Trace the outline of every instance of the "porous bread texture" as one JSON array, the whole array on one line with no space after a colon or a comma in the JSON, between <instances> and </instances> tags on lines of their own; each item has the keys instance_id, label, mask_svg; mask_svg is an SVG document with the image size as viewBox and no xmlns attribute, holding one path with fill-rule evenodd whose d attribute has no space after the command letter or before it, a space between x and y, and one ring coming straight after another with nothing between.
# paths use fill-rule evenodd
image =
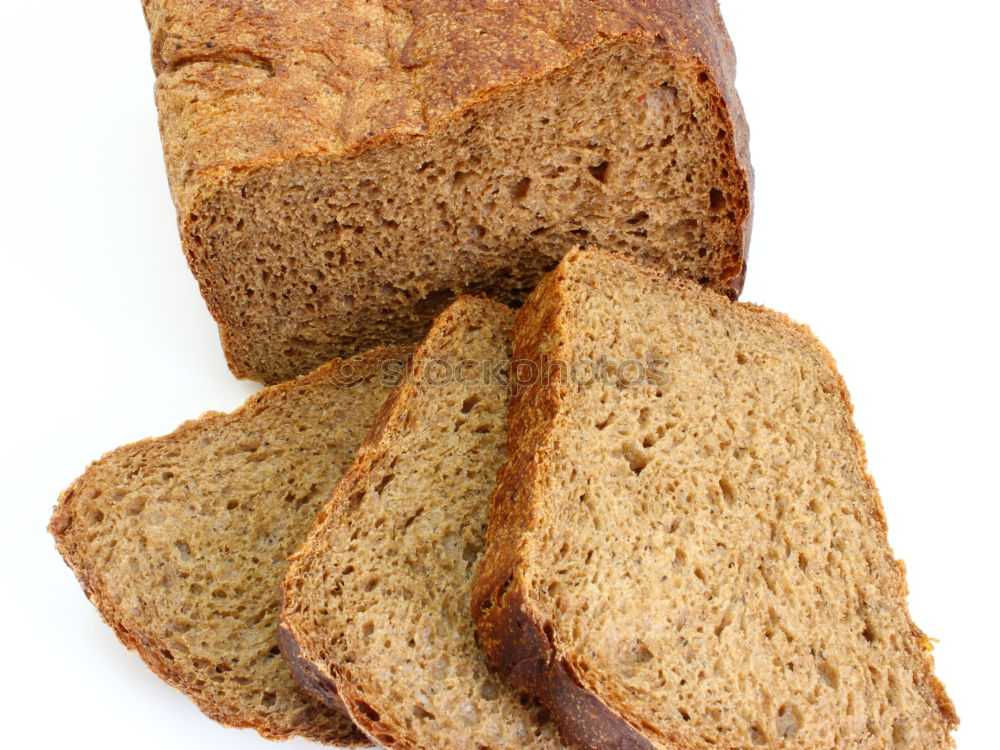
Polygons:
<instances>
[{"instance_id":1,"label":"porous bread texture","mask_svg":"<svg viewBox=\"0 0 1000 750\"><path fill-rule=\"evenodd\" d=\"M345 356L377 344L416 342L443 308L460 293L488 292L499 301L516 305L571 246L592 241L735 295L741 286L750 227L751 178L745 121L733 85L735 56L714 0L523 2L490 5L417 0L381 4L343 0L216 3L205 0L146 0L164 149L184 250L220 331L229 364L236 375L272 383L306 371L333 356Z\"/></svg>"},{"instance_id":2,"label":"porous bread texture","mask_svg":"<svg viewBox=\"0 0 1000 750\"><path fill-rule=\"evenodd\" d=\"M298 736L343 747L369 744L344 713L328 709L299 688L278 653L277 638L281 581L288 555L302 542L318 510L348 466L405 363L409 349L384 348L347 361L335 361L298 380L259 392L232 414L209 413L166 436L123 446L97 461L61 495L49 528L65 561L76 574L86 594L125 645L137 651L156 674L191 697L207 715L225 725L252 728L269 740Z\"/></svg>"},{"instance_id":3,"label":"porous bread texture","mask_svg":"<svg viewBox=\"0 0 1000 750\"><path fill-rule=\"evenodd\" d=\"M469 608L470 591L485 535L489 495L504 455L508 384L499 375L509 356L510 309L483 299L460 298L440 316L415 355L409 373L390 399L372 432L300 550L293 557L285 579L281 649L303 683L325 700L345 702L358 725L380 744L392 748L563 748L542 708L497 680L476 644Z\"/></svg>"},{"instance_id":4,"label":"porous bread texture","mask_svg":"<svg viewBox=\"0 0 1000 750\"><path fill-rule=\"evenodd\" d=\"M806 328L762 307L740 304L603 252L572 252L521 309L513 332L514 360L604 363L605 377L568 376L555 365L512 398L508 452L492 504L488 544L472 600L480 641L505 676L547 702L566 737L587 748L945 748L958 717L935 675L927 639L908 617L903 566L892 557L881 503L867 469L847 390L828 352Z\"/></svg>"}]
</instances>

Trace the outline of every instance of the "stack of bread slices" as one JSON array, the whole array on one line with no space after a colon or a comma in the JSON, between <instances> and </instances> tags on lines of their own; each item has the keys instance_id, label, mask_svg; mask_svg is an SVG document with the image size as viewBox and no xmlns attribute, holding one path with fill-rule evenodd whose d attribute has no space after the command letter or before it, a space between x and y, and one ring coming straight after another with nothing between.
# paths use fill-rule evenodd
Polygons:
<instances>
[{"instance_id":1,"label":"stack of bread slices","mask_svg":"<svg viewBox=\"0 0 1000 750\"><path fill-rule=\"evenodd\" d=\"M908 618L903 570L887 545L885 520L852 419L849 396L829 354L804 327L766 309L744 304L608 252L590 249L570 252L517 312L484 298L461 297L441 314L416 350L381 349L262 392L232 415L208 415L169 436L121 448L99 461L62 496L51 526L61 551L108 622L164 678L189 693L211 717L276 738L297 734L342 746L372 741L399 748L930 747L948 747L956 715L933 671L927 640Z\"/></svg>"},{"instance_id":2,"label":"stack of bread slices","mask_svg":"<svg viewBox=\"0 0 1000 750\"><path fill-rule=\"evenodd\" d=\"M516 3L461 8L444 3L201 3L143 0L151 30L165 150L186 253L220 329L233 372L273 383L230 414L208 413L163 437L121 447L97 461L61 495L50 525L59 551L117 637L215 720L278 740L298 736L331 746L433 749L949 748L958 719L934 671L928 638L909 619L904 568L894 557L845 384L828 353L807 328L765 308L736 301L745 272L751 177L729 43L714 1Z\"/></svg>"}]
</instances>

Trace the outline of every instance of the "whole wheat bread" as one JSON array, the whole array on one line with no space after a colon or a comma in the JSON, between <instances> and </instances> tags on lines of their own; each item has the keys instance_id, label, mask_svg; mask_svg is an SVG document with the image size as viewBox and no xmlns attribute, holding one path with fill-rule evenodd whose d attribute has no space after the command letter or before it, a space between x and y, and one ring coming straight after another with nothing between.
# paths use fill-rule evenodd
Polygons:
<instances>
[{"instance_id":1,"label":"whole wheat bread","mask_svg":"<svg viewBox=\"0 0 1000 750\"><path fill-rule=\"evenodd\" d=\"M741 287L749 232L751 183L746 124L734 87L735 58L715 0L586 0L477 3L425 0L373 3L357 1L143 0L151 37L162 138L184 251L220 329L230 366L238 376L275 382L374 345L417 341L457 293L488 291L501 302L518 303L571 246L593 241L734 294Z\"/></svg>"},{"instance_id":2,"label":"whole wheat bread","mask_svg":"<svg viewBox=\"0 0 1000 750\"><path fill-rule=\"evenodd\" d=\"M475 569L484 541L489 496L504 455L508 389L500 370L507 364L512 313L498 303L461 297L439 317L424 343L418 348L407 376L392 397L301 549L293 556L286 578L280 641L283 652L303 685L333 704L344 701L358 725L379 743L392 748L561 748L555 728L537 704L526 702L493 675L476 643L468 604Z\"/></svg>"},{"instance_id":3,"label":"whole wheat bread","mask_svg":"<svg viewBox=\"0 0 1000 750\"><path fill-rule=\"evenodd\" d=\"M945 748L958 718L933 670L928 641L908 616L904 570L891 553L880 499L869 475L847 390L827 350L802 326L764 308L738 303L609 254L594 251L571 253L522 308L513 331L514 355L543 376L511 377L516 390L511 409L507 459L492 502L488 546L472 601L481 642L506 678L546 701L567 738L585 748Z\"/></svg>"},{"instance_id":4,"label":"whole wheat bread","mask_svg":"<svg viewBox=\"0 0 1000 750\"><path fill-rule=\"evenodd\" d=\"M382 349L348 361L334 361L297 381L263 390L231 414L209 413L166 436L123 446L96 462L62 494L49 526L59 550L92 602L125 645L136 650L155 673L190 696L207 715L225 725L252 728L271 740L300 735L315 741L342 746L369 744L346 716L315 701L297 686L277 650L281 581L287 557L303 540L318 510L350 462L403 365L408 349Z\"/></svg>"}]
</instances>

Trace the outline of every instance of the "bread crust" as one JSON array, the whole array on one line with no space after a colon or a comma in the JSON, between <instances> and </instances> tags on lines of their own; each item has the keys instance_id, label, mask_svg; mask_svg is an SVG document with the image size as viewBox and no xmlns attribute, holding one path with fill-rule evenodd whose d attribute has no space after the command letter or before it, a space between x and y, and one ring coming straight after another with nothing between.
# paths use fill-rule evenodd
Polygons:
<instances>
[{"instance_id":1,"label":"bread crust","mask_svg":"<svg viewBox=\"0 0 1000 750\"><path fill-rule=\"evenodd\" d=\"M344 674L335 666L333 670L308 658L302 651L308 647L299 641L310 636L290 624L286 614L292 602L290 579L297 561L324 554L323 538L314 532L325 523L327 516L337 515L337 509L363 490L370 472L392 447L401 433L406 431L411 400L420 394L412 376L415 368L432 359L437 343L433 333L416 349L399 383L386 400L375 419L368 435L360 447L354 464L341 479L329 500L317 517L313 530L290 559L291 563L283 590L283 608L278 640L282 655L299 685L329 707L346 712L360 728L374 740L395 747L414 747L406 737L387 736L378 722L378 717L356 692L349 674ZM471 302L509 322L513 317L510 309L485 297L460 297L438 320L435 326L441 325L445 328L466 314L465 305Z\"/></svg>"},{"instance_id":2,"label":"bread crust","mask_svg":"<svg viewBox=\"0 0 1000 750\"><path fill-rule=\"evenodd\" d=\"M297 379L268 389L251 397L239 408L228 414L210 412L199 419L186 422L169 435L161 438L150 438L123 446L105 455L61 493L48 527L59 552L80 583L85 594L124 646L137 652L150 669L163 680L186 695L209 717L225 726L253 729L267 739L282 740L298 734L319 743L348 747L367 747L371 744L361 732L324 733L313 730L306 721L300 729L293 731L258 722L252 715L205 697L198 686L199 677L180 668L177 663L163 655L166 645L159 642L155 635L142 632L130 623L130 618L110 594L102 589L94 572L93 563L77 545L70 533L75 520L74 497L89 485L91 473L99 464L126 456L139 457L154 443L176 443L201 434L210 434L219 426L235 422L274 402L293 389L308 388L310 383L327 379L333 368L344 366L345 361L335 361ZM406 360L411 350L403 347L386 347L350 360L350 378L373 376L385 360Z\"/></svg>"},{"instance_id":3,"label":"bread crust","mask_svg":"<svg viewBox=\"0 0 1000 750\"><path fill-rule=\"evenodd\" d=\"M507 462L501 467L491 503L487 545L472 596L471 608L480 642L504 679L536 696L551 709L565 737L582 748L690 750L680 737L667 737L665 742L652 742L643 730L641 717L624 717L602 701L597 690L578 679L571 655L564 651L532 596L525 575L524 542L534 525L548 439L568 387L557 369L547 383L538 377L522 390L512 391ZM569 359L556 324L559 307L559 283L566 277L559 267L545 278L517 315L512 335L514 359L539 362ZM741 316L763 317L785 329L829 367L836 379L840 398L848 414L854 413L849 393L831 355L808 327L763 306L731 302ZM925 686L949 733L960 721L942 683L933 672L933 659L928 655L923 664ZM880 530L883 547L891 557L884 509L867 465L864 443L852 421L848 421L872 501L869 509ZM661 283L696 288L691 281L668 278L664 273L617 254L588 250L608 263L625 264ZM895 594L905 606L906 588L904 569L900 561ZM929 654L932 643L909 618L911 633Z\"/></svg>"},{"instance_id":4,"label":"bread crust","mask_svg":"<svg viewBox=\"0 0 1000 750\"><path fill-rule=\"evenodd\" d=\"M268 82L263 102L240 102L238 111L226 110L220 102L215 115L241 125L239 130L199 132L192 113L161 109L168 173L177 199L224 182L226 173L249 171L309 154L345 156L412 136L425 136L502 89L517 86L565 67L595 47L619 37L650 37L661 43L666 54L698 61L715 90L717 102L733 125L730 146L751 182L747 122L734 85L736 59L716 0L575 0L567 5L545 0L498 4L452 0L396 0L367 18L347 1L285 0L263 4L242 0L142 0L151 36L151 57L160 95L175 75L192 66L202 66L190 73L221 99L237 82L203 66L232 67L248 70ZM353 96L332 109L311 102L294 72L310 49L325 60L327 78L352 89ZM353 57L341 49L347 41L370 45L381 57ZM477 30L486 28L495 38L487 47Z\"/></svg>"},{"instance_id":5,"label":"bread crust","mask_svg":"<svg viewBox=\"0 0 1000 750\"><path fill-rule=\"evenodd\" d=\"M581 684L567 655L561 651L529 597L527 583L521 576L519 532L533 525L532 489L539 478L542 450L558 407L562 386L557 373L546 387L542 378L535 378L523 389L512 388L508 438L508 459L498 473L497 486L492 497L486 548L472 596L471 608L480 643L504 679L539 698L551 710L564 738L578 747L614 750L653 750L654 746L626 721ZM545 278L517 315L513 335L514 361L559 360L558 348L554 353L546 347L555 332L556 304L544 305L561 279L558 267Z\"/></svg>"},{"instance_id":6,"label":"bread crust","mask_svg":"<svg viewBox=\"0 0 1000 750\"><path fill-rule=\"evenodd\" d=\"M732 205L736 230L732 246L720 249L725 271L710 283L736 297L743 288L751 229L753 181L745 116L734 86L735 54L715 0L533 0L513 3L461 2L457 0L401 0L374 6L316 0L283 0L264 4L243 0L144 0L143 6L150 31L162 141L184 251L212 315L223 330L223 342L231 368L239 376L275 382L276 368L239 344L245 311L267 312L256 299L234 303L229 294L233 284L205 254L196 211L208 196L239 188L252 174L295 162L340 159L438 134L465 114L502 93L565 69L601 47L640 40L653 43L664 55L703 72L698 84L728 127L719 142L742 174L742 187ZM283 345L275 340L270 349L282 352ZM348 160L336 168L353 169Z\"/></svg>"}]
</instances>

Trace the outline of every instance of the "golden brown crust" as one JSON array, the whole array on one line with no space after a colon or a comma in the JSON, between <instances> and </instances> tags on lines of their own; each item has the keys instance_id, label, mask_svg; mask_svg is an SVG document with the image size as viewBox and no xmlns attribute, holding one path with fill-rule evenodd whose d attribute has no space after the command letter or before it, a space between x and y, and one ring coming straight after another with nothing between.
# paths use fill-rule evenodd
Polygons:
<instances>
[{"instance_id":1,"label":"golden brown crust","mask_svg":"<svg viewBox=\"0 0 1000 750\"><path fill-rule=\"evenodd\" d=\"M308 389L312 384L328 380L338 367L337 378L346 377L345 386L352 379L375 376L385 360L405 360L411 351L404 347L386 347L351 360L331 362L310 374L280 385L271 387L249 398L242 406L230 413L207 413L199 419L185 422L169 435L161 438L150 438L118 448L95 462L67 489L61 493L48 528L63 559L75 574L88 598L125 647L137 652L151 670L169 684L189 696L207 716L227 726L253 729L266 738L279 740L299 735L321 743L349 747L371 746L366 737L355 729L332 733L315 730L305 715L300 727L293 731L263 724L237 707L224 705L204 696L198 684L200 677L186 671L164 655L166 646L149 633L139 632L113 596L103 590L93 567L94 563L76 543L71 532L75 518L74 497L91 484L91 475L100 466L124 457L142 457L153 444L178 443L204 435L209 436L221 427L242 421L299 389Z\"/></svg>"},{"instance_id":2,"label":"golden brown crust","mask_svg":"<svg viewBox=\"0 0 1000 750\"><path fill-rule=\"evenodd\" d=\"M533 528L548 440L567 388L563 370L554 368L549 379L534 378L526 389L512 391L508 438L508 460L500 470L491 505L487 544L472 597L472 611L481 644L505 679L539 697L552 710L564 735L583 748L663 748L667 750L687 750L681 739L669 737L666 743L651 744L643 732L641 717L622 717L577 679L571 655L564 653L532 597L525 577L523 550L528 530ZM561 302L560 295L565 273L561 265L546 277L519 312L512 332L513 361L550 362L568 359L557 323ZM753 304L729 302L738 315L747 319L762 318L786 331L828 368L835 378L846 414L854 413L850 396L833 358L808 327L770 309ZM880 497L868 469L863 441L851 419L847 419L870 498L870 513L876 521L883 549L891 556L885 516ZM923 665L924 683L948 733L957 727L959 721L953 704L933 671L933 660L928 654ZM670 278L662 271L639 264L624 256L591 249L585 252L601 257L608 264L625 264L661 284L695 288L690 281ZM904 610L907 591L903 565L898 563L894 588ZM929 639L909 620L911 631L929 653Z\"/></svg>"},{"instance_id":3,"label":"golden brown crust","mask_svg":"<svg viewBox=\"0 0 1000 750\"><path fill-rule=\"evenodd\" d=\"M740 165L750 177L747 124L734 86L735 56L715 0L577 0L565 3L542 0L514 3L460 2L456 0L399 0L372 7L346 1L294 0L264 4L237 0L143 0L151 35L153 68L157 74L168 166L176 195L183 195L195 174L204 172L206 184L231 169L242 172L308 154L344 155L409 135L425 135L496 91L546 75L613 37L642 35L663 43L665 53L699 61L718 91L717 104L733 123L732 145ZM212 108L186 109L179 97L186 81L199 83ZM318 96L321 88L330 88L328 100ZM252 90L254 97L232 96Z\"/></svg>"}]
</instances>

